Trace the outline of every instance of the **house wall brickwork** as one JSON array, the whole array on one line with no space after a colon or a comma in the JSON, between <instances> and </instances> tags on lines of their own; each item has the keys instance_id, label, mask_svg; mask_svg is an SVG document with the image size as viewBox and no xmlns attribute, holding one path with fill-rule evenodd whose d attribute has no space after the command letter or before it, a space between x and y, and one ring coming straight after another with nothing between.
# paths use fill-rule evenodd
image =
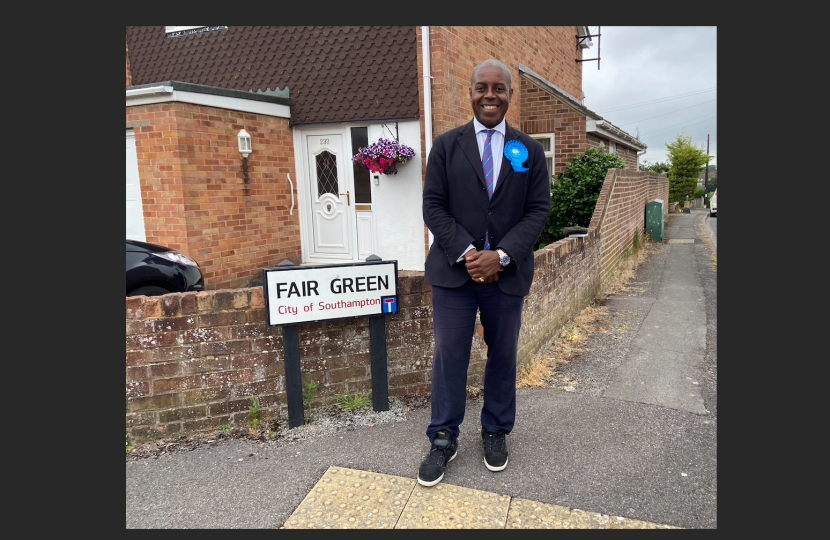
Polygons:
<instances>
[{"instance_id":1,"label":"house wall brickwork","mask_svg":"<svg viewBox=\"0 0 830 540\"><path fill-rule=\"evenodd\" d=\"M625 161L626 169L633 171L637 171L637 149L632 147L628 147L616 141L616 148L615 152ZM587 147L603 148L608 152L609 146L609 140L605 138L595 136L594 134L586 133Z\"/></svg>"},{"instance_id":2,"label":"house wall brickwork","mask_svg":"<svg viewBox=\"0 0 830 540\"><path fill-rule=\"evenodd\" d=\"M626 165L626 169L632 171L637 171L637 150L633 148L627 147L617 144L616 153L624 160Z\"/></svg>"},{"instance_id":3,"label":"house wall brickwork","mask_svg":"<svg viewBox=\"0 0 830 540\"><path fill-rule=\"evenodd\" d=\"M521 76L521 100L520 129L529 134L554 133L554 170L550 173L554 175L562 171L572 156L583 154L589 147L609 149L609 143L607 139L586 132L586 116L542 87L532 78ZM637 171L637 149L616 142L616 153L626 162L626 169Z\"/></svg>"},{"instance_id":4,"label":"house wall brickwork","mask_svg":"<svg viewBox=\"0 0 830 540\"><path fill-rule=\"evenodd\" d=\"M565 166L572 156L584 153L587 147L586 134L586 116L570 107L564 102L545 90L539 85L525 77L521 77L521 100L520 129L527 134L548 133L554 133L554 170L549 172L553 175L558 174Z\"/></svg>"},{"instance_id":5,"label":"house wall brickwork","mask_svg":"<svg viewBox=\"0 0 830 540\"><path fill-rule=\"evenodd\" d=\"M608 141L604 139L597 137L592 134L586 134L586 147L603 148L608 149Z\"/></svg>"},{"instance_id":6,"label":"house wall brickwork","mask_svg":"<svg viewBox=\"0 0 830 540\"><path fill-rule=\"evenodd\" d=\"M473 116L469 96L470 80L474 66L488 58L495 58L505 63L511 71L514 93L506 120L517 128L520 124L521 102L520 97L522 90L519 77L519 62L554 81L564 90L578 99L582 100L582 64L574 60L582 58L582 50L576 46L576 26L436 26L430 28L430 45L432 76L433 138L471 120Z\"/></svg>"},{"instance_id":7,"label":"house wall brickwork","mask_svg":"<svg viewBox=\"0 0 830 540\"><path fill-rule=\"evenodd\" d=\"M258 396L262 420L287 416L281 327L266 328L262 287L126 298L126 428L133 441L145 441L149 429L165 435L216 428L222 424L249 425L247 408L251 396ZM587 237L563 239L535 252L535 279L525 302L519 344L519 365L531 360L575 317L622 260L626 246L631 248L633 228L643 228L644 201L668 196L667 176L612 169L606 178ZM336 392L371 392L368 318L357 318L300 325L299 332L303 383L312 379L319 384L319 398L312 403L313 408L334 403ZM399 313L386 316L389 396L429 394L434 340L432 325L431 287L423 282L423 272L399 272ZM481 388L486 357L482 325L476 322L468 378L468 385Z\"/></svg>"},{"instance_id":8,"label":"house wall brickwork","mask_svg":"<svg viewBox=\"0 0 830 540\"><path fill-rule=\"evenodd\" d=\"M287 119L178 102L126 107L127 124L139 124L134 129L146 235L147 241L182 250L200 263L208 289L237 287L246 284L259 275L263 267L274 266L286 258L299 265L301 256L298 212L289 215L292 197L286 174L294 174L293 138ZM243 128L251 135L253 151L248 158L248 183L244 179L236 134Z\"/></svg>"}]
</instances>

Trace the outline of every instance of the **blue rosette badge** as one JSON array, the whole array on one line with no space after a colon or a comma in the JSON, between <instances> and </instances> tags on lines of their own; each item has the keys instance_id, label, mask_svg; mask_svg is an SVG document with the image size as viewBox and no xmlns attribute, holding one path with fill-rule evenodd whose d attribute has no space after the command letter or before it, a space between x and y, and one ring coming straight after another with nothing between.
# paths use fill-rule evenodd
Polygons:
<instances>
[{"instance_id":1,"label":"blue rosette badge","mask_svg":"<svg viewBox=\"0 0 830 540\"><path fill-rule=\"evenodd\" d=\"M519 172L527 171L529 169L520 165L528 158L528 151L524 144L517 140L510 140L505 143L504 152L505 156L510 162L514 171Z\"/></svg>"}]
</instances>

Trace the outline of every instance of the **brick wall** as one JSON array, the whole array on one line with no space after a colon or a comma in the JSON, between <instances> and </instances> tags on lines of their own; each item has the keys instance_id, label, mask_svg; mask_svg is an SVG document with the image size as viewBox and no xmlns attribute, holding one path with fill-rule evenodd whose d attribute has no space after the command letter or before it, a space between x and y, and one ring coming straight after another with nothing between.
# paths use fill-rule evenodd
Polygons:
<instances>
[{"instance_id":1,"label":"brick wall","mask_svg":"<svg viewBox=\"0 0 830 540\"><path fill-rule=\"evenodd\" d=\"M134 128L138 166L147 241L182 250L200 263L208 289L239 287L260 275L262 267L274 266L286 258L299 265L301 256L298 212L295 204L294 215L289 215L292 197L286 174L294 175L293 136L286 119L178 102L126 107L127 125L142 124ZM248 156L248 183L244 179L236 134L243 128L252 136L253 153Z\"/></svg>"},{"instance_id":2,"label":"brick wall","mask_svg":"<svg viewBox=\"0 0 830 540\"><path fill-rule=\"evenodd\" d=\"M626 169L632 171L637 171L637 150L633 148L627 147L617 144L616 149L616 153L624 160L626 165Z\"/></svg>"},{"instance_id":3,"label":"brick wall","mask_svg":"<svg viewBox=\"0 0 830 540\"><path fill-rule=\"evenodd\" d=\"M258 397L263 421L286 412L282 333L280 327L266 327L262 287L169 294L159 297L127 297L126 302L126 426L132 440L145 440L149 429L169 434L215 428L225 423L243 425L249 420L247 408L253 395ZM319 384L319 398L312 403L313 408L334 403L336 393L371 391L368 318L358 318L299 325L299 339L303 383L312 380ZM388 316L386 328L388 361L389 392L390 396L429 393L433 344L432 329L431 291L420 272L402 271L399 275L400 313ZM471 366L471 384L481 384L485 350L482 343L476 346ZM476 340L481 343L481 328L477 325Z\"/></svg>"},{"instance_id":4,"label":"brick wall","mask_svg":"<svg viewBox=\"0 0 830 540\"><path fill-rule=\"evenodd\" d=\"M637 149L626 146L616 141L616 152L625 162L627 170L637 171ZM597 148L603 147L607 152L609 148L609 140L592 134L586 134L587 142L587 146ZM629 151L626 153L626 148Z\"/></svg>"},{"instance_id":5,"label":"brick wall","mask_svg":"<svg viewBox=\"0 0 830 540\"><path fill-rule=\"evenodd\" d=\"M598 291L600 284L600 274L599 270L600 252L599 233L591 230L588 237L563 239L536 251L534 259L535 269L534 280L529 294L525 300L519 343L518 364L522 365L544 349L566 324L582 311L588 300Z\"/></svg>"},{"instance_id":6,"label":"brick wall","mask_svg":"<svg viewBox=\"0 0 830 540\"><path fill-rule=\"evenodd\" d=\"M506 118L509 123L516 127L520 125L520 97L522 90L519 80L519 62L527 66L578 99L582 100L582 64L574 61L582 58L582 50L576 47L576 26L436 26L430 28L430 45L432 76L433 137L469 121L473 116L469 96L470 79L474 66L488 58L495 58L505 63L511 71L514 93Z\"/></svg>"},{"instance_id":7,"label":"brick wall","mask_svg":"<svg viewBox=\"0 0 830 540\"><path fill-rule=\"evenodd\" d=\"M250 397L257 394L264 419L286 415L286 405L281 328L266 328L262 287L126 298L126 428L132 440L143 441L151 428L168 435L217 427L222 424L249 425L247 409ZM633 228L643 228L644 201L669 196L666 175L612 169L607 176L586 238L565 238L535 252L535 279L525 303L519 343L519 365L541 351L584 306L621 260L633 241ZM300 325L299 330L303 382L318 381L320 397L311 405L317 407L334 403L336 393L371 391L368 318L360 318ZM399 271L400 312L386 317L389 396L429 394L433 347L431 287L423 283L423 272ZM486 355L482 325L476 324L467 384L481 388Z\"/></svg>"},{"instance_id":8,"label":"brick wall","mask_svg":"<svg viewBox=\"0 0 830 540\"><path fill-rule=\"evenodd\" d=\"M548 133L554 133L554 170L549 172L553 175L559 173L566 165L571 157L585 152L587 143L586 138L586 118L584 114L571 108L561 100L527 78L521 76L521 102L520 129L527 134Z\"/></svg>"},{"instance_id":9,"label":"brick wall","mask_svg":"<svg viewBox=\"0 0 830 540\"><path fill-rule=\"evenodd\" d=\"M597 137L591 134L586 134L586 143L588 147L603 148L608 149L608 144L607 140Z\"/></svg>"},{"instance_id":10,"label":"brick wall","mask_svg":"<svg viewBox=\"0 0 830 540\"><path fill-rule=\"evenodd\" d=\"M605 282L623 259L627 248L632 248L635 228L639 230L640 238L643 239L645 203L656 198L668 201L668 180L666 175L625 169L610 169L607 174L589 227L589 231L599 231L600 245L600 280ZM664 203L664 219L668 212L668 206Z\"/></svg>"}]
</instances>

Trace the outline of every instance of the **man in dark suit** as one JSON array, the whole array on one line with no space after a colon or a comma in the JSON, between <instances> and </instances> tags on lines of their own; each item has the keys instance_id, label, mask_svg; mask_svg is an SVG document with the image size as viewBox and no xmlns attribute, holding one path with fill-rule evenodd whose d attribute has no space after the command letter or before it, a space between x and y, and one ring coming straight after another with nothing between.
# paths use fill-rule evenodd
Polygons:
<instances>
[{"instance_id":1,"label":"man in dark suit","mask_svg":"<svg viewBox=\"0 0 830 540\"><path fill-rule=\"evenodd\" d=\"M475 119L436 138L428 159L423 192L423 219L434 236L425 265L425 282L432 285L433 319L435 346L432 371L431 420L426 432L432 447L419 468L418 482L429 487L441 481L448 462L456 456L460 426L465 412L467 375L476 315L479 310L488 352L484 378L484 401L481 418L485 465L493 472L505 469L508 459L506 436L514 427L516 407L516 355L524 298L529 292L534 273L533 248L550 211L550 178L541 144L504 121L513 93L510 70L502 63L491 58L475 66L471 78L470 97Z\"/></svg>"}]
</instances>

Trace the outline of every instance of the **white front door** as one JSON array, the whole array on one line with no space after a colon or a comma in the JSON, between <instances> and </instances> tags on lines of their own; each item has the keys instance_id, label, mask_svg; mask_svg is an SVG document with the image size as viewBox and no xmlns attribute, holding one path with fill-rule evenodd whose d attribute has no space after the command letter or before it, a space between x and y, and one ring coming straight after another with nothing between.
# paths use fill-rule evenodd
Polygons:
<instances>
[{"instance_id":1,"label":"white front door","mask_svg":"<svg viewBox=\"0 0 830 540\"><path fill-rule=\"evenodd\" d=\"M355 260L353 193L351 186L351 174L347 174L346 165L352 166L344 144L343 134L318 132L313 134L304 134L311 208L311 242L309 259Z\"/></svg>"},{"instance_id":2,"label":"white front door","mask_svg":"<svg viewBox=\"0 0 830 540\"><path fill-rule=\"evenodd\" d=\"M128 128L126 131L126 238L135 240L146 241L145 229L138 171L134 131Z\"/></svg>"}]
</instances>

